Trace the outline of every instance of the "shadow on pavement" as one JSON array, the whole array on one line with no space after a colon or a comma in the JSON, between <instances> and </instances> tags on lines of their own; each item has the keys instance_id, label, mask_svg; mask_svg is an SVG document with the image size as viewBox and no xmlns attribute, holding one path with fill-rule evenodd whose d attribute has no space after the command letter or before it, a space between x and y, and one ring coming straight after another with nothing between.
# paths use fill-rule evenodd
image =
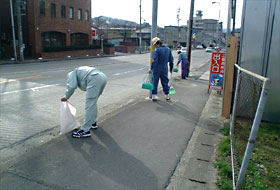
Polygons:
<instances>
[{"instance_id":1,"label":"shadow on pavement","mask_svg":"<svg viewBox=\"0 0 280 190\"><path fill-rule=\"evenodd\" d=\"M134 157L128 153L123 151L121 148L107 132L103 128L99 128L93 132L98 139L89 138L81 141L80 139L72 139L72 137L68 137L72 147L77 153L81 154L84 160L80 160L82 162L86 161L91 169L95 171L100 175L106 176L115 182L129 188L136 189L158 189L158 184L157 179L153 172L148 168L139 160ZM79 166L79 163L76 164Z\"/></svg>"}]
</instances>

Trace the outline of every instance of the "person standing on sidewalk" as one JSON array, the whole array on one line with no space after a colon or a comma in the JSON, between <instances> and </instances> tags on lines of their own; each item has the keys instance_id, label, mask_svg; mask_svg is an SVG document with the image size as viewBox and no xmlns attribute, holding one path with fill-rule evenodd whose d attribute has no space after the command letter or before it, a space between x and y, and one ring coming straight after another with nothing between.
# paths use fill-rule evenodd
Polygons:
<instances>
[{"instance_id":1,"label":"person standing on sidewalk","mask_svg":"<svg viewBox=\"0 0 280 190\"><path fill-rule=\"evenodd\" d=\"M154 52L153 61L150 68L149 72L153 72L153 76L154 90L152 90L152 99L153 101L157 101L158 97L157 96L157 92L159 80L160 78L166 100L170 100L168 81L169 83L168 74L168 61L169 63L169 70L172 74L173 64L174 66L172 53L171 51L168 47L164 46L158 37L156 37L152 39L152 44L157 48Z\"/></svg>"},{"instance_id":2,"label":"person standing on sidewalk","mask_svg":"<svg viewBox=\"0 0 280 190\"><path fill-rule=\"evenodd\" d=\"M180 63L181 61L181 78L184 79L189 76L189 63L186 53L182 52L179 50L177 50L177 54L179 55L177 65L177 67Z\"/></svg>"},{"instance_id":3,"label":"person standing on sidewalk","mask_svg":"<svg viewBox=\"0 0 280 190\"><path fill-rule=\"evenodd\" d=\"M105 74L99 70L95 68L87 66L81 66L68 73L67 86L66 90L65 95L60 101L67 101L73 94L77 87L81 90L86 92L86 97L85 112L86 110L85 121L78 131L73 131L72 136L73 138L89 137L91 136L90 129L94 129L98 127L97 124L98 119L97 114L98 116L97 105L97 101L99 97L102 93L105 87L107 82L107 78Z\"/></svg>"}]
</instances>

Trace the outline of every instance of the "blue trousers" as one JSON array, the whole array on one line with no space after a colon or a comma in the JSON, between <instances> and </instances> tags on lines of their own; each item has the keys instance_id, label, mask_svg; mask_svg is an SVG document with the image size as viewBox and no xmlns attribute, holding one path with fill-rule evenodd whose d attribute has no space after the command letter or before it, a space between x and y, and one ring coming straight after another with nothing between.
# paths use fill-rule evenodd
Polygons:
<instances>
[{"instance_id":1,"label":"blue trousers","mask_svg":"<svg viewBox=\"0 0 280 190\"><path fill-rule=\"evenodd\" d=\"M169 94L169 90L168 81L169 83L168 74L168 69L165 70L158 71L154 71L153 73L153 76L154 90L153 89L152 94L157 94L159 80L160 78L161 82L163 89L165 95Z\"/></svg>"},{"instance_id":2,"label":"blue trousers","mask_svg":"<svg viewBox=\"0 0 280 190\"><path fill-rule=\"evenodd\" d=\"M182 74L181 75L182 78L188 77L189 73L189 61L187 59L183 59L181 65Z\"/></svg>"}]
</instances>

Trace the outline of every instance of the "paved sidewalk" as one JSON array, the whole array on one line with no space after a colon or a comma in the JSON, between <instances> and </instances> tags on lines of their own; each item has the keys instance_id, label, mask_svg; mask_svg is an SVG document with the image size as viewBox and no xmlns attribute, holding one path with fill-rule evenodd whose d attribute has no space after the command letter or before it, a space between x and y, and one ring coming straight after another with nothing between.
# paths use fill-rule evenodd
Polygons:
<instances>
[{"instance_id":1,"label":"paved sidewalk","mask_svg":"<svg viewBox=\"0 0 280 190\"><path fill-rule=\"evenodd\" d=\"M222 127L221 109L222 97L213 91L209 96L207 92L207 81L189 79L187 80L175 80L174 87L177 93L172 96L172 102L165 102L162 92L158 93L161 100L155 103L150 100L139 99L131 104L122 108L100 123L100 128L93 131L91 138L81 139L73 139L69 133L31 150L6 165L0 167L0 190L49 189L53 190L60 189L67 189L124 190L128 189L151 190L161 189L176 190L210 190L215 189L216 171L213 166L215 149L220 137L218 130Z\"/></svg>"},{"instance_id":2,"label":"paved sidewalk","mask_svg":"<svg viewBox=\"0 0 280 190\"><path fill-rule=\"evenodd\" d=\"M208 101L204 108L191 139L186 150L185 150L181 159L173 175L167 188L167 190L214 190L218 189L215 184L217 177L217 173L214 167L215 157L215 153L219 140L221 137L219 130L222 128L224 119L221 117L222 97L214 91L212 91Z\"/></svg>"}]
</instances>

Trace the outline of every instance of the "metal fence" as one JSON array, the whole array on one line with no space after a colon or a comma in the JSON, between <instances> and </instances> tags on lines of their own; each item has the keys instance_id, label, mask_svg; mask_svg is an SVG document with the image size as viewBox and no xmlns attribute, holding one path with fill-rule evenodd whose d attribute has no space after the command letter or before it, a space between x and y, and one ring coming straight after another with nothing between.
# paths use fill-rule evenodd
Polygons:
<instances>
[{"instance_id":1,"label":"metal fence","mask_svg":"<svg viewBox=\"0 0 280 190\"><path fill-rule=\"evenodd\" d=\"M233 177L233 189L240 190L245 179L246 170L247 170L253 149L259 127L262 117L268 93L268 87L269 79L261 76L249 71L242 68L235 63L235 70L237 74L235 87L235 91L232 114L230 124L231 152L231 157ZM241 145L245 140L248 141L246 149L242 148L243 146Z\"/></svg>"}]
</instances>

